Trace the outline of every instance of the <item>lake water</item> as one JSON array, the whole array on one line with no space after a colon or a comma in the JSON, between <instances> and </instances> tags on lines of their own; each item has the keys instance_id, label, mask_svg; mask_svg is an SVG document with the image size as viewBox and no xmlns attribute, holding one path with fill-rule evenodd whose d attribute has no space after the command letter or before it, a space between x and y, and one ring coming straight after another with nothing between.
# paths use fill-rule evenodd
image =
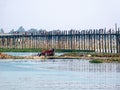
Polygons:
<instances>
[{"instance_id":1,"label":"lake water","mask_svg":"<svg viewBox=\"0 0 120 90\"><path fill-rule=\"evenodd\" d=\"M0 62L0 90L120 90L120 64L116 63L109 63L93 64L89 63L89 61L88 60L72 59L58 59L34 60L29 60L21 59L23 60L17 59L17 60L1 59Z\"/></svg>"},{"instance_id":2,"label":"lake water","mask_svg":"<svg viewBox=\"0 0 120 90\"><path fill-rule=\"evenodd\" d=\"M4 53L9 55L16 56L26 56L37 55L39 53L37 52L6 52ZM58 56L64 54L62 53L57 53L56 51L55 55Z\"/></svg>"}]
</instances>

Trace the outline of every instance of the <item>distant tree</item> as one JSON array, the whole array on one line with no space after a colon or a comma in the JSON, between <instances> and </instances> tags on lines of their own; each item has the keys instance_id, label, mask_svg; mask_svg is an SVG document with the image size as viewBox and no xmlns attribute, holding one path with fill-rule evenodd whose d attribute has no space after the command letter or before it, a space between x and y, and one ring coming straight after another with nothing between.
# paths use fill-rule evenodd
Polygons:
<instances>
[{"instance_id":1,"label":"distant tree","mask_svg":"<svg viewBox=\"0 0 120 90\"><path fill-rule=\"evenodd\" d=\"M38 32L38 30L33 28L32 28L26 32L29 32L27 33L37 34Z\"/></svg>"},{"instance_id":2,"label":"distant tree","mask_svg":"<svg viewBox=\"0 0 120 90\"><path fill-rule=\"evenodd\" d=\"M0 32L2 35L4 32L4 31L1 27Z\"/></svg>"},{"instance_id":3,"label":"distant tree","mask_svg":"<svg viewBox=\"0 0 120 90\"><path fill-rule=\"evenodd\" d=\"M9 33L10 34L15 34L13 33L15 32L13 28Z\"/></svg>"},{"instance_id":4,"label":"distant tree","mask_svg":"<svg viewBox=\"0 0 120 90\"><path fill-rule=\"evenodd\" d=\"M25 32L25 30L21 25L16 32L20 34L24 34Z\"/></svg>"}]
</instances>

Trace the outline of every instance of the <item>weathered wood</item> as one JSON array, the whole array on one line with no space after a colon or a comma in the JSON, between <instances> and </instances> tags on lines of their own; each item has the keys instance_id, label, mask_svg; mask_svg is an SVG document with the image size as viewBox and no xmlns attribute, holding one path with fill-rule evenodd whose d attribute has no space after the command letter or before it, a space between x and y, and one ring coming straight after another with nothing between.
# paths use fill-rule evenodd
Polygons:
<instances>
[{"instance_id":1,"label":"weathered wood","mask_svg":"<svg viewBox=\"0 0 120 90\"><path fill-rule=\"evenodd\" d=\"M104 53L120 53L120 29L117 29L116 27L116 31L110 29L107 31L106 32L106 28L104 29L99 29L81 30L77 31L79 30L62 31L54 32L56 31L45 32L41 34L21 35L20 34L16 35L0 35L0 48L39 48L48 49L50 48L61 49L80 50L95 50L97 52Z\"/></svg>"}]
</instances>

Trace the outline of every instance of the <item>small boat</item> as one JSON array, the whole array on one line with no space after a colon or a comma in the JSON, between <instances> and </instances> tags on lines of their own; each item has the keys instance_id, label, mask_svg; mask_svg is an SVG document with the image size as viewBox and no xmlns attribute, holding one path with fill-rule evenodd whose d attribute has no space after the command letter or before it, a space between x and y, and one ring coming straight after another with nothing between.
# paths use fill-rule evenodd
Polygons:
<instances>
[{"instance_id":1,"label":"small boat","mask_svg":"<svg viewBox=\"0 0 120 90\"><path fill-rule=\"evenodd\" d=\"M55 52L55 50L53 49L49 49L51 50L42 50L42 52L40 54L39 52L37 56L54 56Z\"/></svg>"}]
</instances>

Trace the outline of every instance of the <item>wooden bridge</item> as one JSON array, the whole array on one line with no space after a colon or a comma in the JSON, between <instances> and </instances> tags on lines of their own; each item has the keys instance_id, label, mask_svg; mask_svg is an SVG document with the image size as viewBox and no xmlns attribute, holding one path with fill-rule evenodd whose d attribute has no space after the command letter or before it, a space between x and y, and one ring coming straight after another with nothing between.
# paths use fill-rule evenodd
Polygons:
<instances>
[{"instance_id":1,"label":"wooden bridge","mask_svg":"<svg viewBox=\"0 0 120 90\"><path fill-rule=\"evenodd\" d=\"M72 50L92 50L96 52L105 53L120 53L120 29L116 30L111 30L106 31L106 29L96 29L92 30L85 30L77 31L79 30L62 31L53 31L45 32L40 34L34 33L36 34L0 34L0 48L46 48L44 49L53 48L57 49Z\"/></svg>"}]
</instances>

